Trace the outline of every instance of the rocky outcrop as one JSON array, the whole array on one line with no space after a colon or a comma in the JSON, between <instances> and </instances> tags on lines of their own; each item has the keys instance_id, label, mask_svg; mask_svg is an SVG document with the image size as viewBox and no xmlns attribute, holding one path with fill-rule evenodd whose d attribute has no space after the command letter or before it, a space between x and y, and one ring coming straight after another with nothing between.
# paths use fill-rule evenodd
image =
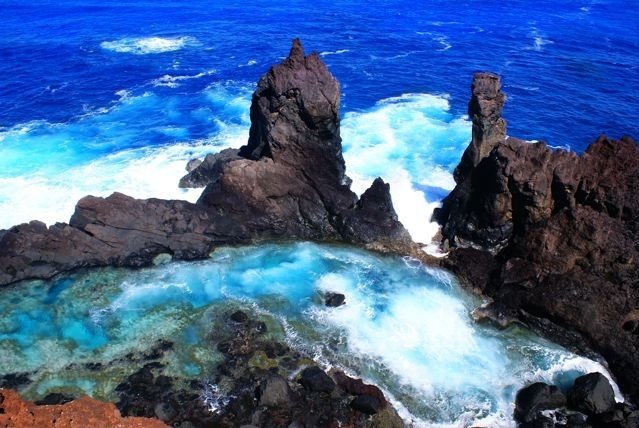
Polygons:
<instances>
[{"instance_id":1,"label":"rocky outcrop","mask_svg":"<svg viewBox=\"0 0 639 428\"><path fill-rule=\"evenodd\" d=\"M233 160L240 159L239 153L239 149L228 148L214 154L208 154L202 162L195 159L190 160L187 164L188 174L181 178L178 184L180 188L203 188L221 174L226 164Z\"/></svg>"},{"instance_id":2,"label":"rocky outcrop","mask_svg":"<svg viewBox=\"0 0 639 428\"><path fill-rule=\"evenodd\" d=\"M541 382L536 382L518 391L515 401L515 410L514 412L515 420L524 423L529 423L536 419L541 412L551 409L555 409L566 405L566 398L559 388L553 385L549 385Z\"/></svg>"},{"instance_id":3,"label":"rocky outcrop","mask_svg":"<svg viewBox=\"0 0 639 428\"><path fill-rule=\"evenodd\" d=\"M252 99L250 137L247 145L238 150L230 149L208 156L200 165L190 162L191 171L179 184L186 187L206 186L196 204L155 199L139 200L117 193L105 198L88 196L79 201L69 224L58 223L48 228L40 221L23 224L0 232L0 285L30 278L49 278L58 273L81 267L110 265L138 267L151 264L158 255L186 260L205 258L216 245L241 244L260 240L291 239L344 242L363 245L371 249L407 253L417 249L397 218L390 199L389 186L378 178L359 201L350 189L342 155L338 111L340 95L339 85L317 54L304 55L299 40L295 40L288 58L268 71L260 80Z\"/></svg>"},{"instance_id":4,"label":"rocky outcrop","mask_svg":"<svg viewBox=\"0 0 639 428\"><path fill-rule=\"evenodd\" d=\"M82 397L70 402L60 405L38 405L21 399L15 391L7 389L0 389L0 427L55 427L74 428L97 427L142 428L162 428L168 426L156 419L136 417L122 417L119 411L113 404L100 402L88 397Z\"/></svg>"},{"instance_id":5,"label":"rocky outcrop","mask_svg":"<svg viewBox=\"0 0 639 428\"><path fill-rule=\"evenodd\" d=\"M260 427L333 427L338 426L399 428L404 426L402 420L388 403L382 391L373 385L367 385L336 370L327 373L307 357L268 337L266 324L241 311L235 311L225 320L217 319L208 338L211 348L217 348L223 355L223 359L212 373L211 383L187 382L167 376L161 362L150 362L129 377L116 388L120 398L117 404L122 414L159 418L172 426L225 427L255 426Z\"/></svg>"},{"instance_id":6,"label":"rocky outcrop","mask_svg":"<svg viewBox=\"0 0 639 428\"><path fill-rule=\"evenodd\" d=\"M596 372L578 377L567 391L568 395L568 401L557 386L540 383L535 383L521 389L516 396L515 410L514 415L519 427L523 428L546 427L621 428L634 428L639 426L639 411L633 406L626 403L616 403L613 390L607 378L600 373Z\"/></svg>"},{"instance_id":7,"label":"rocky outcrop","mask_svg":"<svg viewBox=\"0 0 639 428\"><path fill-rule=\"evenodd\" d=\"M476 75L469 112L473 120L473 139L455 175L457 185L434 216L442 225L443 244L453 249L444 265L458 273L480 291L494 299L495 312L522 320L530 326L560 341L568 337L564 332L576 332L580 339L563 340L565 344L583 352L591 348L603 355L622 386L635 399L639 399L639 387L635 380L639 369L639 337L636 320L639 307L639 145L629 137L614 141L602 136L582 154L550 149L544 142L533 143L505 137L501 120L497 116L503 97L500 93L498 77L481 73Z\"/></svg>"}]
</instances>

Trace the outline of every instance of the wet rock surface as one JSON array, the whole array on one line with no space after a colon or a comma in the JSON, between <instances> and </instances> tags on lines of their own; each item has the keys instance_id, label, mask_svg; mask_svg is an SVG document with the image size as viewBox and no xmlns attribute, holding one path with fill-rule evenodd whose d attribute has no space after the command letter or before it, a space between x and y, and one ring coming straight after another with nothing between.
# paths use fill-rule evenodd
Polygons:
<instances>
[{"instance_id":1,"label":"wet rock surface","mask_svg":"<svg viewBox=\"0 0 639 428\"><path fill-rule=\"evenodd\" d=\"M520 390L517 394L515 411L514 415L519 427L526 428L541 427L600 428L627 427L639 427L639 412L634 406L623 403L616 403L613 390L607 378L600 373L595 372L578 377L567 392L568 400L557 386L540 383L535 383Z\"/></svg>"},{"instance_id":2,"label":"wet rock surface","mask_svg":"<svg viewBox=\"0 0 639 428\"><path fill-rule=\"evenodd\" d=\"M212 373L210 381L184 383L163 374L164 366L158 362L149 363L121 383L117 389L120 399L117 406L124 415L156 417L173 426L195 426L236 427L240 426L277 427L283 426L316 427L350 426L355 427L403 427L402 421L386 400L381 390L337 371L326 373L311 360L281 343L268 339L263 323L242 312L235 312L211 330L210 346L219 350L224 356L223 360Z\"/></svg>"},{"instance_id":3,"label":"wet rock surface","mask_svg":"<svg viewBox=\"0 0 639 428\"><path fill-rule=\"evenodd\" d=\"M499 312L520 320L537 331L577 351L588 354L593 350L605 357L623 390L637 400L639 392L636 376L639 371L639 334L636 314L639 307L639 147L629 136L616 141L601 136L582 154L552 149L542 142L527 142L507 137L500 113L504 100L498 76L480 72L474 78L469 114L473 121L473 139L455 173L456 186L434 216L442 225L443 245L451 249L450 256L441 264L455 272L477 290L493 299Z\"/></svg>"},{"instance_id":4,"label":"wet rock surface","mask_svg":"<svg viewBox=\"0 0 639 428\"><path fill-rule=\"evenodd\" d=\"M532 421L537 418L539 413L545 410L558 408L566 405L566 398L556 386L538 382L521 389L518 393L515 400L515 419L521 422L527 423Z\"/></svg>"},{"instance_id":5,"label":"wet rock surface","mask_svg":"<svg viewBox=\"0 0 639 428\"><path fill-rule=\"evenodd\" d=\"M240 149L229 149L207 156L201 164L190 162L187 168L195 168L179 182L182 187L206 186L196 204L155 199L139 200L117 193L105 198L87 196L79 201L69 224L59 223L49 227L36 221L0 231L0 285L31 278L49 278L60 272L87 266L123 266L134 267L150 265L159 253L185 260L206 258L216 245L243 244L260 240L295 239L322 241L339 241L362 245L375 250L408 253L417 249L397 217L390 201L389 186L378 178L359 201L349 187L350 179L346 176L341 143L338 112L340 95L339 85L316 53L305 56L299 40L295 40L288 57L280 64L273 66L259 81L252 100L249 143Z\"/></svg>"},{"instance_id":6,"label":"wet rock surface","mask_svg":"<svg viewBox=\"0 0 639 428\"><path fill-rule=\"evenodd\" d=\"M601 373L592 373L577 378L568 398L572 407L586 414L596 415L612 411L615 406L614 392L608 380Z\"/></svg>"}]
</instances>

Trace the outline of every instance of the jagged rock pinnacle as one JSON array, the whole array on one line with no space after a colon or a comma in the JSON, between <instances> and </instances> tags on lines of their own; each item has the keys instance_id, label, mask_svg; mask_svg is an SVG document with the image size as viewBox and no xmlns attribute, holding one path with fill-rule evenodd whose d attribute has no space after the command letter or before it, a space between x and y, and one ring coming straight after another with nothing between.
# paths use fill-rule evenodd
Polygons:
<instances>
[{"instance_id":1,"label":"jagged rock pinnacle","mask_svg":"<svg viewBox=\"0 0 639 428\"><path fill-rule=\"evenodd\" d=\"M292 44L288 58L290 61L295 62L303 61L305 56L304 54L303 47L299 38L295 38L294 40L293 38Z\"/></svg>"},{"instance_id":2,"label":"jagged rock pinnacle","mask_svg":"<svg viewBox=\"0 0 639 428\"><path fill-rule=\"evenodd\" d=\"M498 75L487 72L479 72L474 74L471 89L472 95L468 105L468 114L472 121L472 141L464 153L461 161L454 173L455 180L458 184L467 176L468 172L478 164L480 160L487 156L497 143L505 139L506 127L506 121L500 116L505 102L505 96L501 89L501 80Z\"/></svg>"}]
</instances>

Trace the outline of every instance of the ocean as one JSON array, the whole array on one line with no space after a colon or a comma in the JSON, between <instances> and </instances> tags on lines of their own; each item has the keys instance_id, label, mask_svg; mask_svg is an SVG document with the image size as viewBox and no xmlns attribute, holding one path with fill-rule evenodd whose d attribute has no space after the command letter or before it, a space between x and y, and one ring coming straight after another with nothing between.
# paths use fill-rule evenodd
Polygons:
<instances>
[{"instance_id":1,"label":"ocean","mask_svg":"<svg viewBox=\"0 0 639 428\"><path fill-rule=\"evenodd\" d=\"M133 196L196 200L201 190L176 187L189 159L247 142L250 98L259 76L287 55L292 38L299 37L308 53L316 50L342 85L341 122L345 161L355 191L361 193L377 175L389 182L397 213L416 241L428 243L438 228L430 222L430 212L453 187L452 172L470 139L470 123L466 114L472 72L483 70L501 74L507 100L504 112L510 135L529 140L545 140L550 146L581 152L602 132L610 137L639 136L639 2L635 0L531 1L319 1L312 3L298 1L198 2L176 1L0 1L0 229L35 219L51 224L69 220L76 201L84 195L106 196L116 190ZM399 404L417 421L455 426L487 418L512 423L507 409L516 388L527 381L578 373L595 364L533 338L528 347L498 333L477 333L468 324L467 313L475 303L454 281L425 270L414 283L432 291L405 289L383 306L366 300L369 292L387 299L389 281L360 274L350 277L345 267L325 267L326 250L306 243L301 246L248 249L249 255L270 265L292 263L286 258L269 260L269 253L306 254L300 268L315 272L316 281L301 290L277 290L293 302L304 301L302 313L275 316L318 320L320 310L309 303L311 290L321 290L327 275L362 300L363 308L352 307L326 323L343 334L350 346L345 352L378 361L398 379L383 379L368 369L366 358L348 368L384 384L393 395L408 384L418 401ZM0 341L7 341L2 360L46 371L48 363L41 358L53 341L71 341L82 349L106 349L112 358L131 332L106 332L95 312L111 306L137 286L148 291L154 275L171 275L152 271L148 274L118 273L107 300L96 303L80 301L77 314L61 317L60 328L48 336L36 327L39 320L48 320L51 301L38 298L35 290L15 312L15 323L0 324ZM410 305L410 293L448 305L452 312L443 314L478 348L487 349L488 363L459 360L472 372L482 363L481 380L491 391L477 394L478 385L459 378L448 391L438 378L412 383L403 378L403 369L425 374L433 366L441 373L465 373L457 366L437 366L456 345L452 343L430 358L420 354L440 340L424 330L414 331L415 343L395 346L394 355L380 355L363 345L377 326L391 332L395 322L408 325L397 305ZM413 272L401 262L370 260L356 252L343 255L352 258L355 271L371 264L397 263L387 268L401 276ZM246 294L225 296L263 308L260 295L239 279L234 284ZM461 397L447 414L435 414L426 402L431 397ZM348 321L367 316L366 305L381 310L366 327L353 332ZM179 265L190 275L185 289L214 287L197 280L197 265ZM30 392L33 398L63 384L64 380L47 378ZM437 324L437 304L409 308L429 318L424 325ZM95 391L95 380L68 381L87 394ZM523 347L525 358L499 355L499 349ZM33 288L60 289L59 280L28 285ZM241 267L246 253L229 251L228 256ZM213 304L219 297L198 298L195 307ZM338 355L324 352L325 361L346 364ZM73 277L63 289L90 279ZM156 284L154 291L162 297L167 288ZM440 296L442 284L456 291ZM165 298L157 297L158 308L168 304ZM69 361L87 356L70 353ZM496 378L509 379L498 388Z\"/></svg>"}]
</instances>

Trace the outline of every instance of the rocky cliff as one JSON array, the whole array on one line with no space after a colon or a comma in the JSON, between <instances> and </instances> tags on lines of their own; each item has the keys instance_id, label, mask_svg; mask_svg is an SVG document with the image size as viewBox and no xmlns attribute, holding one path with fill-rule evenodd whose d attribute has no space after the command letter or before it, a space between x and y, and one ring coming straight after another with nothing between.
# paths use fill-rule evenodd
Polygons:
<instances>
[{"instance_id":1,"label":"rocky cliff","mask_svg":"<svg viewBox=\"0 0 639 428\"><path fill-rule=\"evenodd\" d=\"M505 136L505 123L500 115L504 100L498 76L479 72L474 77L469 113L473 121L472 141L455 173L456 186L434 216L442 225L443 244L452 250L444 265L452 269L485 294L492 297L494 314L515 317L557 340L584 352L592 348L605 357L621 385L635 400L639 399L639 385L635 382L639 368L639 145L628 136L616 141L602 136L589 146L583 154L551 149L543 142L526 142Z\"/></svg>"},{"instance_id":2,"label":"rocky cliff","mask_svg":"<svg viewBox=\"0 0 639 428\"><path fill-rule=\"evenodd\" d=\"M353 243L384 251L411 252L416 248L393 210L388 186L378 179L360 201L350 189L341 152L338 111L340 95L338 83L317 54L305 56L299 40L294 40L289 56L280 64L274 66L261 78L252 99L250 137L247 145L238 150L227 150L209 157L179 182L183 186L206 186L196 204L155 199L139 200L117 193L105 198L88 196L79 201L69 224L58 224L48 227L37 221L0 231L0 286L28 278L49 278L58 273L80 267L112 265L137 267L151 264L158 254L167 254L176 259L204 259L216 245L238 244L270 239L299 239Z\"/></svg>"}]
</instances>

